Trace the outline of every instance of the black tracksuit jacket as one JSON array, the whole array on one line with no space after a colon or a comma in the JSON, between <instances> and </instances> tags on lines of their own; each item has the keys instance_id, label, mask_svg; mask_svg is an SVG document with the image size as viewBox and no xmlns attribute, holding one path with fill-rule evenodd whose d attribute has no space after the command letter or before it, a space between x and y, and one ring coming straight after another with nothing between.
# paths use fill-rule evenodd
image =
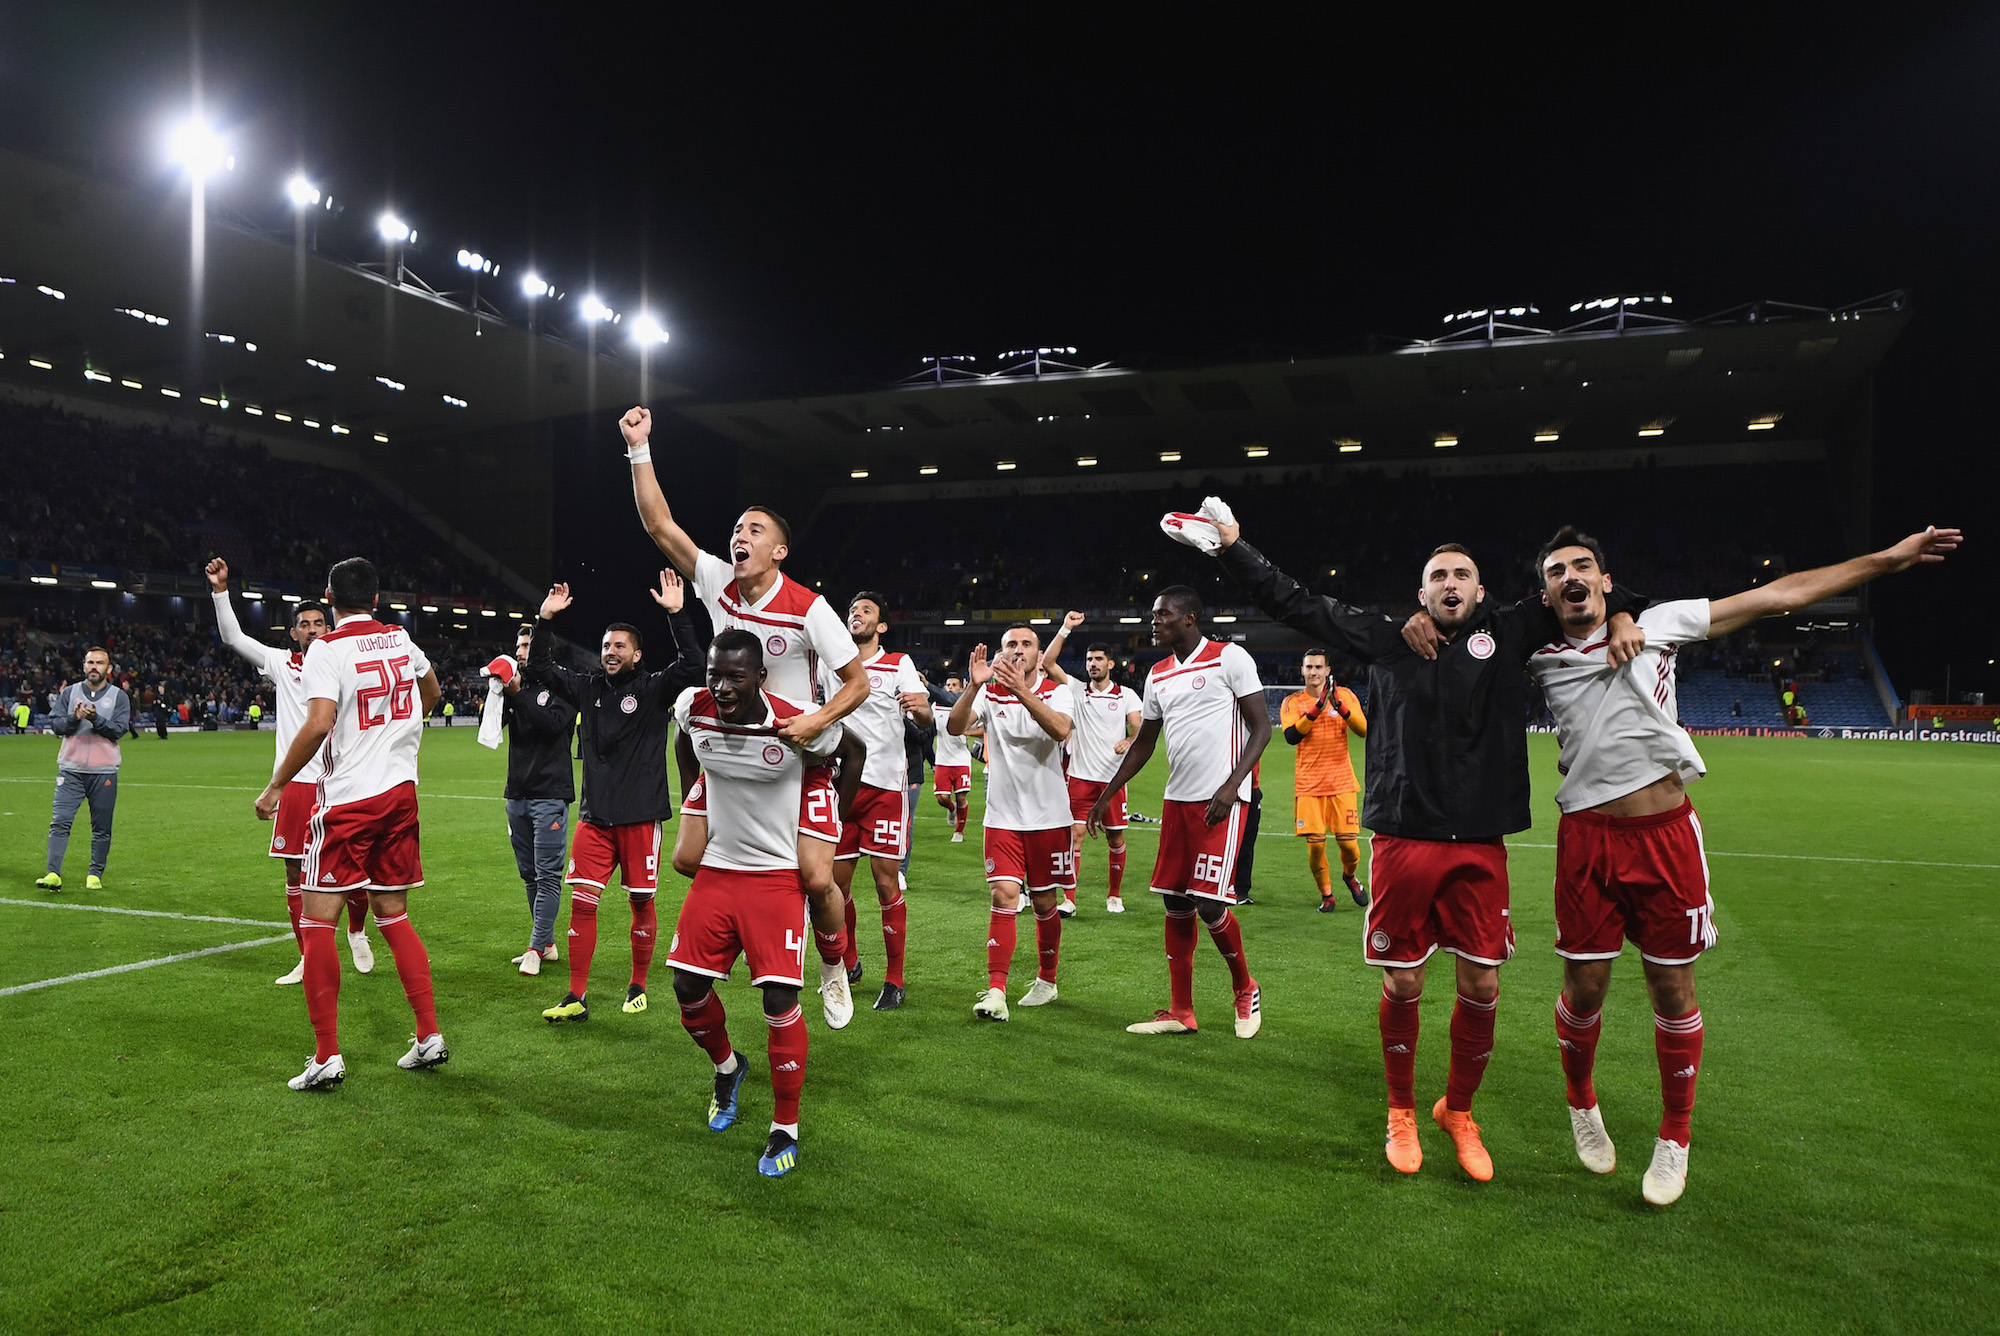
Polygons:
<instances>
[{"instance_id":1,"label":"black tracksuit jacket","mask_svg":"<svg viewBox=\"0 0 2000 1336\"><path fill-rule=\"evenodd\" d=\"M510 800L559 799L567 804L576 800L571 748L578 713L575 703L550 685L528 681L524 671L519 692L502 696L503 723L508 733L507 779L503 797Z\"/></svg>"},{"instance_id":2,"label":"black tracksuit jacket","mask_svg":"<svg viewBox=\"0 0 2000 1336\"><path fill-rule=\"evenodd\" d=\"M1560 621L1536 594L1512 606L1487 604L1440 649L1437 660L1421 659L1403 641L1400 622L1309 592L1241 540L1217 554L1227 574L1266 614L1370 666L1363 824L1379 834L1433 841L1489 840L1531 828L1530 781L1526 741L1527 659L1534 649L1563 637ZM1643 611L1649 601L1617 587L1607 597L1607 613Z\"/></svg>"},{"instance_id":3,"label":"black tracksuit jacket","mask_svg":"<svg viewBox=\"0 0 2000 1336\"><path fill-rule=\"evenodd\" d=\"M601 671L584 673L554 663L554 635L540 620L533 629L523 692L547 686L554 694L574 704L581 717L582 793L578 819L602 827L667 821L673 814L668 777L667 751L675 704L682 691L705 682L705 654L685 610L670 616L677 655L660 671L628 670L614 678Z\"/></svg>"}]
</instances>

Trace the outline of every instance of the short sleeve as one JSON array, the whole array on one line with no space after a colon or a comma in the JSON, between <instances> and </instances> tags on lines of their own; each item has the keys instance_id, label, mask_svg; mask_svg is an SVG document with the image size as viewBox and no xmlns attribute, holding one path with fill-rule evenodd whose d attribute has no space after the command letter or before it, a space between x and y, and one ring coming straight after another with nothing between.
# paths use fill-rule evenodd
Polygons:
<instances>
[{"instance_id":1,"label":"short sleeve","mask_svg":"<svg viewBox=\"0 0 2000 1336\"><path fill-rule=\"evenodd\" d=\"M846 735L846 731L842 723L836 722L821 733L802 749L802 755L809 760L816 761L825 759L835 754Z\"/></svg>"},{"instance_id":2,"label":"short sleeve","mask_svg":"<svg viewBox=\"0 0 2000 1336\"><path fill-rule=\"evenodd\" d=\"M307 699L323 699L338 702L340 697L338 667L335 662L336 652L323 641L315 641L307 650L302 666L302 685Z\"/></svg>"},{"instance_id":3,"label":"short sleeve","mask_svg":"<svg viewBox=\"0 0 2000 1336\"><path fill-rule=\"evenodd\" d=\"M971 712L973 716L982 726L988 723L990 719L990 709L987 688L985 684L971 689L975 692Z\"/></svg>"},{"instance_id":4,"label":"short sleeve","mask_svg":"<svg viewBox=\"0 0 2000 1336\"><path fill-rule=\"evenodd\" d=\"M698 550L693 580L697 596L707 605L712 607L733 577L733 568L705 550Z\"/></svg>"},{"instance_id":5,"label":"short sleeve","mask_svg":"<svg viewBox=\"0 0 2000 1336\"><path fill-rule=\"evenodd\" d=\"M414 641L409 641L409 645L413 678L420 679L431 671L432 665L426 654Z\"/></svg>"},{"instance_id":6,"label":"short sleeve","mask_svg":"<svg viewBox=\"0 0 2000 1336\"><path fill-rule=\"evenodd\" d=\"M1708 599L1671 600L1653 605L1638 615L1637 623L1645 632L1648 646L1670 646L1696 642L1710 638L1711 605Z\"/></svg>"},{"instance_id":7,"label":"short sleeve","mask_svg":"<svg viewBox=\"0 0 2000 1336\"><path fill-rule=\"evenodd\" d=\"M692 705L700 688L688 687L681 692L672 709L676 726L685 731L691 714Z\"/></svg>"},{"instance_id":8,"label":"short sleeve","mask_svg":"<svg viewBox=\"0 0 2000 1336\"><path fill-rule=\"evenodd\" d=\"M1123 712L1127 714L1140 711L1142 707L1142 700L1138 693L1126 686L1121 689L1123 696Z\"/></svg>"},{"instance_id":9,"label":"short sleeve","mask_svg":"<svg viewBox=\"0 0 2000 1336\"><path fill-rule=\"evenodd\" d=\"M1223 656L1227 663L1227 672L1233 695L1239 698L1261 692L1263 688L1255 663L1248 652L1235 645L1225 648Z\"/></svg>"},{"instance_id":10,"label":"short sleeve","mask_svg":"<svg viewBox=\"0 0 2000 1336\"><path fill-rule=\"evenodd\" d=\"M1047 693L1043 698L1046 703L1055 713L1074 720L1078 713L1077 695L1073 683L1066 687L1060 685L1054 690Z\"/></svg>"},{"instance_id":11,"label":"short sleeve","mask_svg":"<svg viewBox=\"0 0 2000 1336\"><path fill-rule=\"evenodd\" d=\"M915 692L921 694L924 690L924 684L913 663L907 656L900 661L897 676L897 690L899 694Z\"/></svg>"},{"instance_id":12,"label":"short sleeve","mask_svg":"<svg viewBox=\"0 0 2000 1336\"><path fill-rule=\"evenodd\" d=\"M1141 712L1144 720L1159 720L1164 717L1158 699L1156 684L1149 676L1147 683L1147 689L1142 701Z\"/></svg>"},{"instance_id":13,"label":"short sleeve","mask_svg":"<svg viewBox=\"0 0 2000 1336\"><path fill-rule=\"evenodd\" d=\"M824 665L836 673L858 657L851 634L823 597L816 596L808 607L804 627L808 644Z\"/></svg>"}]
</instances>

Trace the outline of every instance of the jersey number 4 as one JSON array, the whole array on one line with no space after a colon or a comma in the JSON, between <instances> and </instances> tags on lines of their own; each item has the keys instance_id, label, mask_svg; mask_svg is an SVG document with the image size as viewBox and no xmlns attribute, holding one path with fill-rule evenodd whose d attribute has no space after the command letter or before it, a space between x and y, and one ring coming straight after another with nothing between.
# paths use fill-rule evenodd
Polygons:
<instances>
[{"instance_id":1,"label":"jersey number 4","mask_svg":"<svg viewBox=\"0 0 2000 1336\"><path fill-rule=\"evenodd\" d=\"M393 658L356 661L355 668L358 675L375 678L375 684L361 684L357 693L359 727L364 730L395 720L409 720L414 714L413 697L414 682L407 676L410 656L398 656ZM386 707L377 710L378 704L386 700Z\"/></svg>"}]
</instances>

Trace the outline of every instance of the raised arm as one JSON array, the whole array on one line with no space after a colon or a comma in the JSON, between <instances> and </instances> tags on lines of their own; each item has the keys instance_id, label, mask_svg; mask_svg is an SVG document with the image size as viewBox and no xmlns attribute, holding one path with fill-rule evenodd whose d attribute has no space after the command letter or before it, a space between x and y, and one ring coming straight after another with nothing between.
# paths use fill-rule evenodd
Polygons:
<instances>
[{"instance_id":1,"label":"raised arm","mask_svg":"<svg viewBox=\"0 0 2000 1336\"><path fill-rule=\"evenodd\" d=\"M226 561L217 557L206 564L205 573L211 588L219 635L226 646L259 668L266 666L270 653L270 647L247 635L242 629L234 610L228 587L228 567Z\"/></svg>"},{"instance_id":2,"label":"raised arm","mask_svg":"<svg viewBox=\"0 0 2000 1336\"><path fill-rule=\"evenodd\" d=\"M649 592L654 601L666 611L677 657L655 675L653 680L667 702L673 702L686 688L704 686L706 652L700 641L691 618L685 609L685 583L670 570L661 570L658 588Z\"/></svg>"},{"instance_id":3,"label":"raised arm","mask_svg":"<svg viewBox=\"0 0 2000 1336\"><path fill-rule=\"evenodd\" d=\"M651 458L649 439L651 426L650 410L635 406L620 419L621 432L627 446L627 456L631 469L635 501L642 523L658 548L682 575L693 578L699 549L674 519L658 482Z\"/></svg>"},{"instance_id":4,"label":"raised arm","mask_svg":"<svg viewBox=\"0 0 2000 1336\"><path fill-rule=\"evenodd\" d=\"M1240 537L1240 525L1219 526L1224 543L1216 558L1236 585L1271 617L1315 639L1335 645L1356 659L1371 663L1385 648L1384 631L1394 632L1387 621L1325 596L1313 595Z\"/></svg>"},{"instance_id":5,"label":"raised arm","mask_svg":"<svg viewBox=\"0 0 2000 1336\"><path fill-rule=\"evenodd\" d=\"M1021 669L1012 660L1002 659L995 667L995 678L1003 688L1015 694L1036 724L1051 738L1059 742L1068 742L1073 730L1073 721L1070 715L1054 710L1037 694Z\"/></svg>"},{"instance_id":6,"label":"raised arm","mask_svg":"<svg viewBox=\"0 0 2000 1336\"><path fill-rule=\"evenodd\" d=\"M1880 576L1900 572L1912 565L1940 562L1958 547L1963 538L1959 529L1939 529L1934 526L1910 536L1890 548L1833 565L1790 574L1768 584L1710 603L1710 636L1723 636L1758 619L1802 608L1858 586Z\"/></svg>"},{"instance_id":7,"label":"raised arm","mask_svg":"<svg viewBox=\"0 0 2000 1336\"><path fill-rule=\"evenodd\" d=\"M523 667L523 674L527 681L549 686L572 703L581 703L583 675L554 662L554 634L549 625L551 619L569 606L572 600L568 584L564 582L553 585L540 608L537 621L531 628L530 648L527 662Z\"/></svg>"},{"instance_id":8,"label":"raised arm","mask_svg":"<svg viewBox=\"0 0 2000 1336\"><path fill-rule=\"evenodd\" d=\"M945 731L953 736L965 736L972 725L974 717L974 706L981 687L993 678L993 667L989 664L987 646L979 643L968 658L967 688L953 703L945 724Z\"/></svg>"},{"instance_id":9,"label":"raised arm","mask_svg":"<svg viewBox=\"0 0 2000 1336\"><path fill-rule=\"evenodd\" d=\"M1060 685L1066 685L1070 679L1060 666L1059 658L1071 633L1084 622L1084 614L1073 610L1066 613L1062 626L1051 639L1041 656L1040 665L1044 673Z\"/></svg>"}]
</instances>

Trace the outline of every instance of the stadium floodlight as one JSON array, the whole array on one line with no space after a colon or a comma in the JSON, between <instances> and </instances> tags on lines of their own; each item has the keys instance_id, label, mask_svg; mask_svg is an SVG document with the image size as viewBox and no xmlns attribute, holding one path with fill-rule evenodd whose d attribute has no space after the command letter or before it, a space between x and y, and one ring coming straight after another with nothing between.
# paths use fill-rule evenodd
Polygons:
<instances>
[{"instance_id":1,"label":"stadium floodlight","mask_svg":"<svg viewBox=\"0 0 2000 1336\"><path fill-rule=\"evenodd\" d=\"M665 344L669 341L669 332L651 315L642 313L634 319L633 334L636 341L642 345Z\"/></svg>"},{"instance_id":2,"label":"stadium floodlight","mask_svg":"<svg viewBox=\"0 0 2000 1336\"><path fill-rule=\"evenodd\" d=\"M1118 620L1120 624L1131 625L1140 624L1143 619L1136 616L1121 616Z\"/></svg>"},{"instance_id":3,"label":"stadium floodlight","mask_svg":"<svg viewBox=\"0 0 2000 1336\"><path fill-rule=\"evenodd\" d=\"M938 466L932 465L924 465L919 468L920 475L925 476L931 476L936 475L939 471Z\"/></svg>"},{"instance_id":4,"label":"stadium floodlight","mask_svg":"<svg viewBox=\"0 0 2000 1336\"><path fill-rule=\"evenodd\" d=\"M859 468L855 469L851 469L849 475L851 479L866 479L869 475L869 470L865 468Z\"/></svg>"},{"instance_id":5,"label":"stadium floodlight","mask_svg":"<svg viewBox=\"0 0 2000 1336\"><path fill-rule=\"evenodd\" d=\"M537 274L530 272L522 277L520 285L523 295L531 300L553 295L554 291L553 285L548 283Z\"/></svg>"},{"instance_id":6,"label":"stadium floodlight","mask_svg":"<svg viewBox=\"0 0 2000 1336\"><path fill-rule=\"evenodd\" d=\"M223 171L235 170L235 158L227 139L202 120L193 117L175 127L168 135L167 153L169 162L181 168L191 179L203 181Z\"/></svg>"},{"instance_id":7,"label":"stadium floodlight","mask_svg":"<svg viewBox=\"0 0 2000 1336\"><path fill-rule=\"evenodd\" d=\"M1455 434L1446 433L1436 436L1433 443L1435 448L1452 448L1457 446L1459 442Z\"/></svg>"},{"instance_id":8,"label":"stadium floodlight","mask_svg":"<svg viewBox=\"0 0 2000 1336\"><path fill-rule=\"evenodd\" d=\"M1177 450L1165 450L1158 453L1160 462L1180 462L1182 458L1182 453Z\"/></svg>"},{"instance_id":9,"label":"stadium floodlight","mask_svg":"<svg viewBox=\"0 0 2000 1336\"><path fill-rule=\"evenodd\" d=\"M398 217L393 211L386 210L377 218L377 232L383 241L393 244L414 242L416 235L406 222Z\"/></svg>"},{"instance_id":10,"label":"stadium floodlight","mask_svg":"<svg viewBox=\"0 0 2000 1336\"><path fill-rule=\"evenodd\" d=\"M1079 456L1076 460L1077 467L1095 467L1098 463L1098 459L1093 456Z\"/></svg>"},{"instance_id":11,"label":"stadium floodlight","mask_svg":"<svg viewBox=\"0 0 2000 1336\"><path fill-rule=\"evenodd\" d=\"M611 322L615 313L594 294L586 294L582 300L581 313L586 321Z\"/></svg>"},{"instance_id":12,"label":"stadium floodlight","mask_svg":"<svg viewBox=\"0 0 2000 1336\"><path fill-rule=\"evenodd\" d=\"M946 618L943 625L950 626L962 626L966 624L964 618Z\"/></svg>"},{"instance_id":13,"label":"stadium floodlight","mask_svg":"<svg viewBox=\"0 0 2000 1336\"><path fill-rule=\"evenodd\" d=\"M1011 471L1015 470L1017 466L1015 461L1003 460L996 463L996 471Z\"/></svg>"},{"instance_id":14,"label":"stadium floodlight","mask_svg":"<svg viewBox=\"0 0 2000 1336\"><path fill-rule=\"evenodd\" d=\"M1533 438L1536 443L1552 443L1559 440L1559 430L1552 428L1535 431Z\"/></svg>"},{"instance_id":15,"label":"stadium floodlight","mask_svg":"<svg viewBox=\"0 0 2000 1336\"><path fill-rule=\"evenodd\" d=\"M113 589L117 588L117 584L113 581L93 578L90 583L93 588L103 590Z\"/></svg>"},{"instance_id":16,"label":"stadium floodlight","mask_svg":"<svg viewBox=\"0 0 2000 1336\"><path fill-rule=\"evenodd\" d=\"M1237 616L1229 614L1216 614L1211 619L1212 622L1218 624L1233 624L1238 620Z\"/></svg>"},{"instance_id":17,"label":"stadium floodlight","mask_svg":"<svg viewBox=\"0 0 2000 1336\"><path fill-rule=\"evenodd\" d=\"M1243 447L1246 458L1256 459L1268 457L1270 452L1267 446L1254 444Z\"/></svg>"},{"instance_id":18,"label":"stadium floodlight","mask_svg":"<svg viewBox=\"0 0 2000 1336\"><path fill-rule=\"evenodd\" d=\"M295 209L303 209L315 206L321 203L323 197L321 191L301 172L293 174L287 182L285 190L286 196Z\"/></svg>"},{"instance_id":19,"label":"stadium floodlight","mask_svg":"<svg viewBox=\"0 0 2000 1336\"><path fill-rule=\"evenodd\" d=\"M1354 438L1336 438L1335 442L1339 453L1359 453L1363 448L1361 440Z\"/></svg>"}]
</instances>

